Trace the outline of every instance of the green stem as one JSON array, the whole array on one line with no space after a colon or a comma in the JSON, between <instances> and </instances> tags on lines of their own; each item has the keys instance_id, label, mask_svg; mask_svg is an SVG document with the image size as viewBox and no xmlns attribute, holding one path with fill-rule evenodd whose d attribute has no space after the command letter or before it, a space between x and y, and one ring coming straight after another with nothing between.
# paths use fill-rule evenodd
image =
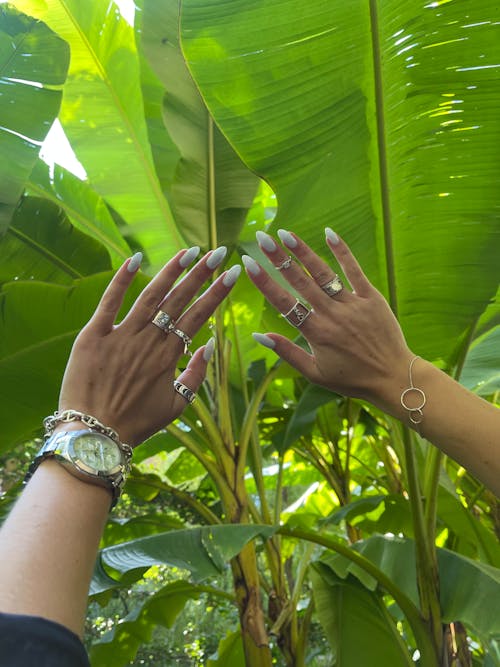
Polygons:
<instances>
[{"instance_id":1,"label":"green stem","mask_svg":"<svg viewBox=\"0 0 500 667\"><path fill-rule=\"evenodd\" d=\"M403 440L405 455L409 498L413 521L415 536L417 576L417 582L422 613L428 624L430 635L434 644L435 656L441 656L442 638L442 631L441 612L439 596L439 582L435 544L430 542L424 514L415 456L412 444L412 435L408 427L403 427Z\"/></svg>"}]
</instances>

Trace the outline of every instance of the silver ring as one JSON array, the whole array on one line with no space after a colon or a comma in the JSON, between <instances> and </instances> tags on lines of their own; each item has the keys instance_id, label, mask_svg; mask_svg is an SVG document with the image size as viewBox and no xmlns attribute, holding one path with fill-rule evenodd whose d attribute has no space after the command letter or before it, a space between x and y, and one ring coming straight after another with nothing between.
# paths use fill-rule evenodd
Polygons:
<instances>
[{"instance_id":1,"label":"silver ring","mask_svg":"<svg viewBox=\"0 0 500 667\"><path fill-rule=\"evenodd\" d=\"M312 311L299 301L297 300L290 310L286 313L281 315L293 326L300 328L311 313Z\"/></svg>"},{"instance_id":2,"label":"silver ring","mask_svg":"<svg viewBox=\"0 0 500 667\"><path fill-rule=\"evenodd\" d=\"M184 348L183 353L187 355L192 356L192 354L189 349L188 349L192 342L192 339L184 332L178 328L172 327L170 332L178 336L184 343Z\"/></svg>"},{"instance_id":3,"label":"silver ring","mask_svg":"<svg viewBox=\"0 0 500 667\"><path fill-rule=\"evenodd\" d=\"M341 280L337 275L334 278L323 285L320 286L323 291L330 297L333 297L339 294L344 288L344 286Z\"/></svg>"},{"instance_id":4,"label":"silver ring","mask_svg":"<svg viewBox=\"0 0 500 667\"><path fill-rule=\"evenodd\" d=\"M288 269L292 264L292 260L291 256L287 256L289 257L285 260L279 265L275 267L278 271L280 271Z\"/></svg>"},{"instance_id":5,"label":"silver ring","mask_svg":"<svg viewBox=\"0 0 500 667\"><path fill-rule=\"evenodd\" d=\"M175 322L171 316L167 313L161 310L159 310L154 317L152 321L153 324L162 330L167 334L172 330L175 325Z\"/></svg>"},{"instance_id":6,"label":"silver ring","mask_svg":"<svg viewBox=\"0 0 500 667\"><path fill-rule=\"evenodd\" d=\"M194 392L185 385L176 379L173 383L174 390L178 393L190 403L193 403L196 397L196 393Z\"/></svg>"}]
</instances>

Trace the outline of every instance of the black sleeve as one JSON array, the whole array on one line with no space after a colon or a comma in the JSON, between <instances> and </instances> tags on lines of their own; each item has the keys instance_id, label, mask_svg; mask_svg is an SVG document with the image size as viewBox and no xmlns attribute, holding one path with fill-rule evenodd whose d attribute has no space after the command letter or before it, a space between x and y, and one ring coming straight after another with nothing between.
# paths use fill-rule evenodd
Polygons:
<instances>
[{"instance_id":1,"label":"black sleeve","mask_svg":"<svg viewBox=\"0 0 500 667\"><path fill-rule=\"evenodd\" d=\"M91 667L84 647L78 636L60 624L38 617L0 613L0 667Z\"/></svg>"}]
</instances>

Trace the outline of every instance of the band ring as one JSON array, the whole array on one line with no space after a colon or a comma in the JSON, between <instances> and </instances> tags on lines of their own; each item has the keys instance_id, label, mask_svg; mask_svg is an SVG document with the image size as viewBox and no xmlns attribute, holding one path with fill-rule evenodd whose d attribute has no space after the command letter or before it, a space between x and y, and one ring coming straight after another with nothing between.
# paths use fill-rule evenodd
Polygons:
<instances>
[{"instance_id":1,"label":"band ring","mask_svg":"<svg viewBox=\"0 0 500 667\"><path fill-rule=\"evenodd\" d=\"M169 331L179 337L184 343L184 348L183 353L189 356L193 356L189 348L193 340L183 331L177 328L173 327Z\"/></svg>"},{"instance_id":2,"label":"band ring","mask_svg":"<svg viewBox=\"0 0 500 667\"><path fill-rule=\"evenodd\" d=\"M196 397L196 393L190 389L185 385L176 379L173 383L174 390L178 393L185 399L190 403L193 403Z\"/></svg>"},{"instance_id":3,"label":"band ring","mask_svg":"<svg viewBox=\"0 0 500 667\"><path fill-rule=\"evenodd\" d=\"M175 322L171 316L167 313L165 311L159 310L153 318L152 323L163 331L167 334L172 330L175 325Z\"/></svg>"},{"instance_id":4,"label":"band ring","mask_svg":"<svg viewBox=\"0 0 500 667\"><path fill-rule=\"evenodd\" d=\"M299 301L297 300L290 310L286 313L283 313L282 315L293 327L300 328L311 313L312 311Z\"/></svg>"},{"instance_id":5,"label":"band ring","mask_svg":"<svg viewBox=\"0 0 500 667\"><path fill-rule=\"evenodd\" d=\"M291 256L288 256L281 264L275 267L278 271L282 271L288 269L292 264L292 260Z\"/></svg>"},{"instance_id":6,"label":"band ring","mask_svg":"<svg viewBox=\"0 0 500 667\"><path fill-rule=\"evenodd\" d=\"M343 282L341 280L338 276L336 276L326 283L320 286L323 291L330 297L333 297L339 294L344 288Z\"/></svg>"}]
</instances>

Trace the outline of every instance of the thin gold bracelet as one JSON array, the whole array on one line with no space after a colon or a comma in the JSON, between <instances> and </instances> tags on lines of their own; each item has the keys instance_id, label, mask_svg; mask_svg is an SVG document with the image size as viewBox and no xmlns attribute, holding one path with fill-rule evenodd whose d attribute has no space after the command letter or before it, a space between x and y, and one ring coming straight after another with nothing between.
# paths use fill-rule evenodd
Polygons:
<instances>
[{"instance_id":1,"label":"thin gold bracelet","mask_svg":"<svg viewBox=\"0 0 500 667\"><path fill-rule=\"evenodd\" d=\"M410 421L415 425L419 425L423 420L423 409L427 401L426 396L423 390L414 386L412 374L413 366L416 360L420 358L419 356L415 356L410 362L409 371L409 382L410 386L402 392L400 400L402 407L408 411ZM416 407L409 407L406 403L406 396L412 392L416 392L421 398L421 404Z\"/></svg>"}]
</instances>

